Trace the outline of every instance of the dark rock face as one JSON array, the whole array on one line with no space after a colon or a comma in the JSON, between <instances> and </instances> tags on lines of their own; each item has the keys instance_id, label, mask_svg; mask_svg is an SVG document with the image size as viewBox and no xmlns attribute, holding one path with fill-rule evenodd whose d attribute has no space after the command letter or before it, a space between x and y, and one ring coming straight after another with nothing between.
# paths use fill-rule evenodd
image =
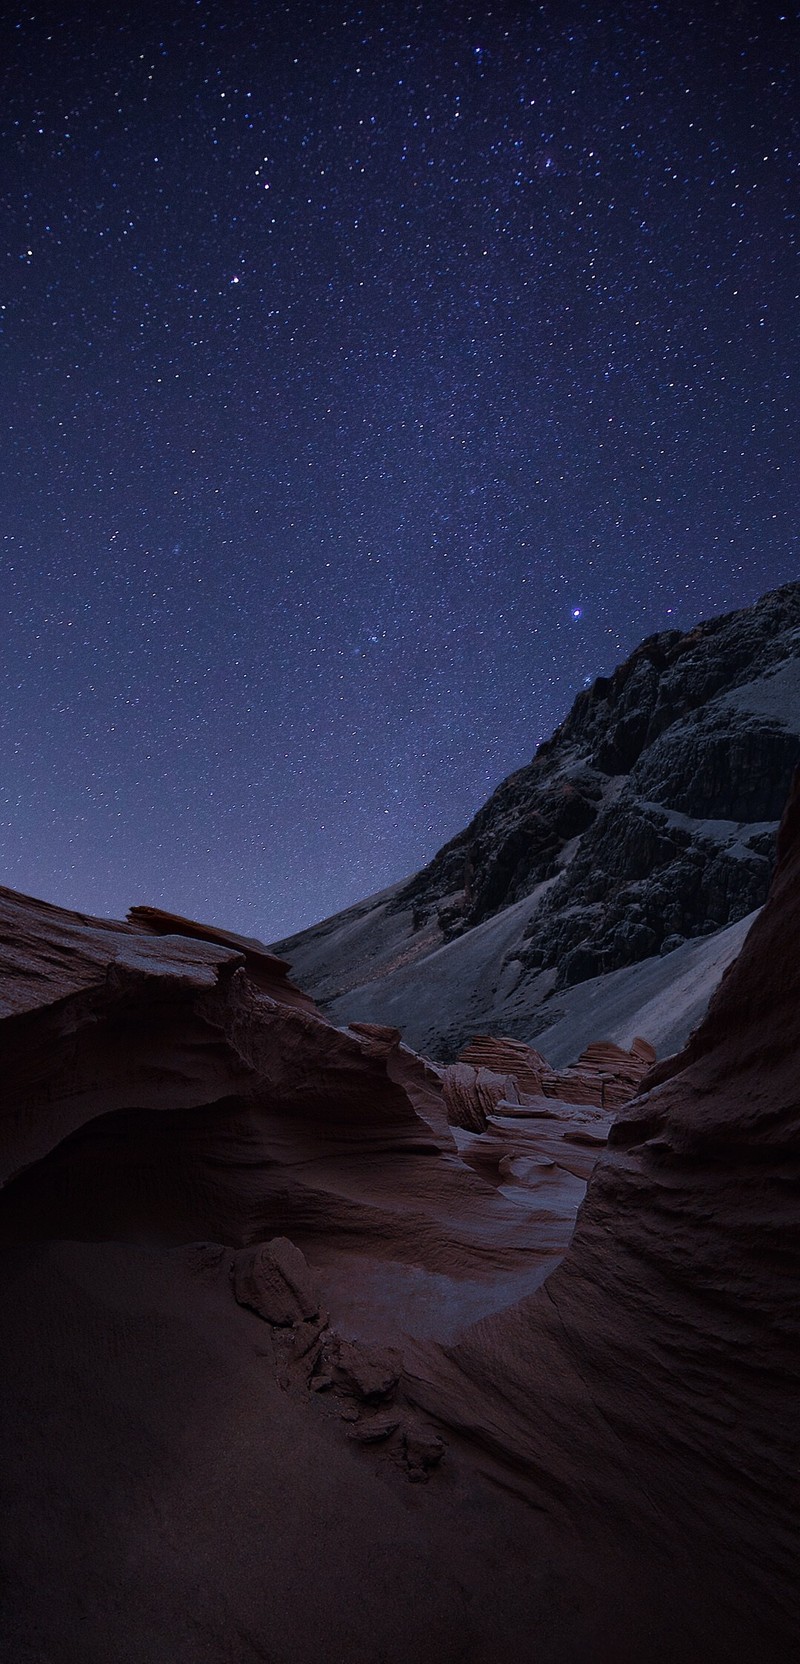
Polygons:
<instances>
[{"instance_id":1,"label":"dark rock face","mask_svg":"<svg viewBox=\"0 0 800 1664\"><path fill-rule=\"evenodd\" d=\"M789 780L797 758L797 736L782 723L713 707L675 725L650 746L632 773L631 785L638 797L662 803L666 807L693 818L744 822L777 821L786 798L785 783Z\"/></svg>"},{"instance_id":2,"label":"dark rock face","mask_svg":"<svg viewBox=\"0 0 800 1664\"><path fill-rule=\"evenodd\" d=\"M276 1327L293 1327L319 1315L321 1301L319 1291L302 1253L289 1238L276 1238L239 1251L235 1257L233 1273L235 1299L241 1304L248 1307Z\"/></svg>"},{"instance_id":3,"label":"dark rock face","mask_svg":"<svg viewBox=\"0 0 800 1664\"><path fill-rule=\"evenodd\" d=\"M446 933L451 935L476 925L556 873L567 843L581 835L580 853L533 925L532 967L558 965L560 981L568 983L648 957L672 935L684 937L718 928L746 914L765 900L771 869L770 855L752 847L745 853L696 827L676 826L665 810L694 820L753 824L778 821L800 753L800 676L781 714L765 715L725 696L800 659L800 583L766 596L756 607L702 625L685 635L671 631L648 639L616 672L579 696L565 722L530 765L505 781L466 831L450 843L409 886L418 919L447 895ZM564 954L574 954L578 942L584 945L566 968ZM609 803L611 777L619 777L615 794Z\"/></svg>"},{"instance_id":4,"label":"dark rock face","mask_svg":"<svg viewBox=\"0 0 800 1664\"><path fill-rule=\"evenodd\" d=\"M554 875L565 844L588 829L596 819L605 782L597 770L579 765L555 780L534 763L505 781L467 830L438 854L431 865L410 882L397 901L398 907L411 900L417 925L423 926L433 908L446 938L462 932L528 893L541 881Z\"/></svg>"},{"instance_id":5,"label":"dark rock face","mask_svg":"<svg viewBox=\"0 0 800 1664\"><path fill-rule=\"evenodd\" d=\"M649 638L612 674L579 695L565 721L529 764L505 780L464 832L447 844L426 868L381 902L387 930L393 915L399 922L394 961L372 953L362 924L350 958L336 942L335 920L277 946L300 965L303 983L333 1006L347 992L392 975L395 966L428 956L552 881L510 957L528 979L548 970L557 990L671 950L685 940L717 931L763 905L769 885L778 820L800 752L800 583L770 593L751 608L700 624L685 635L673 630ZM502 967L486 964L494 978Z\"/></svg>"},{"instance_id":6,"label":"dark rock face","mask_svg":"<svg viewBox=\"0 0 800 1664\"><path fill-rule=\"evenodd\" d=\"M774 846L774 831L767 835L760 851L747 842L723 846L694 826L674 821L651 802L643 803L630 792L609 807L591 842L587 840L535 919L526 960L531 969L557 965L557 987L564 987L656 954L671 938L673 943L719 929L763 904L772 864L764 848Z\"/></svg>"}]
</instances>

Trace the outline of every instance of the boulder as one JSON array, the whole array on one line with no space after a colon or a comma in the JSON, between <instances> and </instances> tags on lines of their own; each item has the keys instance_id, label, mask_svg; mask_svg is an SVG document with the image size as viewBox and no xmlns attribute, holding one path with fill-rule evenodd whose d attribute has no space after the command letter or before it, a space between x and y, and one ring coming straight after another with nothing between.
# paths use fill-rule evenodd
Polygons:
<instances>
[{"instance_id":1,"label":"boulder","mask_svg":"<svg viewBox=\"0 0 800 1664\"><path fill-rule=\"evenodd\" d=\"M316 1316L320 1309L320 1289L303 1254L287 1237L276 1237L267 1242L259 1243L236 1253L233 1268L235 1299L275 1326L296 1325Z\"/></svg>"}]
</instances>

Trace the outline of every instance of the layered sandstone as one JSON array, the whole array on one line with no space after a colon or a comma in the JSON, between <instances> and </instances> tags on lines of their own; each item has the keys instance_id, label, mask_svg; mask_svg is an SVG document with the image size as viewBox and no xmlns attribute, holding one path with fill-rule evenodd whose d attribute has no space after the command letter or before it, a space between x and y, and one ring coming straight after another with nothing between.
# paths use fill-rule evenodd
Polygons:
<instances>
[{"instance_id":1,"label":"layered sandstone","mask_svg":"<svg viewBox=\"0 0 800 1664\"><path fill-rule=\"evenodd\" d=\"M569 1254L536 1295L477 1325L451 1349L417 1353L416 1400L474 1441L532 1503L617 1552L625 1579L673 1591L687 1629L671 1656L789 1660L800 1632L797 1572L800 1531L797 1398L800 1387L800 1244L797 1191L800 1150L800 956L800 784L782 821L778 870L768 904L685 1051L652 1069L642 1092L617 1119L594 1171ZM663 1637L651 1637L653 1656L661 1657Z\"/></svg>"},{"instance_id":2,"label":"layered sandstone","mask_svg":"<svg viewBox=\"0 0 800 1664\"><path fill-rule=\"evenodd\" d=\"M566 1246L583 1189L569 1168L505 1180L499 1162L458 1150L451 1122L463 1126L442 1071L404 1047L396 1030L372 1024L336 1029L286 977L286 967L254 942L155 910L135 909L126 924L82 917L6 891L0 893L0 1057L4 1086L0 1123L0 1239L11 1243L64 1237L173 1245L207 1239L239 1248L284 1234L325 1271L327 1299L350 1322L372 1331L371 1302L386 1308L382 1326L448 1335L475 1314L540 1281ZM486 1128L485 1108L518 1091L511 1074L472 1118L477 1132Z\"/></svg>"},{"instance_id":3,"label":"layered sandstone","mask_svg":"<svg viewBox=\"0 0 800 1664\"><path fill-rule=\"evenodd\" d=\"M798 1254L800 794L785 816L774 892L688 1050L639 1079L647 1048L591 1047L573 1069L549 1070L543 1055L486 1037L452 1075L416 1058L386 1025L339 1029L280 990L280 977L227 938L87 919L3 892L1 902L0 1324L6 1368L0 1375L0 1507L15 1526L2 1545L2 1649L15 1664L199 1664L310 1664L325 1655L365 1664L488 1664L507 1656L526 1664L725 1664L733 1656L779 1664L793 1657L800 1619L797 1591ZM586 1096L583 1104L552 1094L556 1079ZM619 1115L614 1096L643 1086ZM453 1105L479 1105L471 1127Z\"/></svg>"}]
</instances>

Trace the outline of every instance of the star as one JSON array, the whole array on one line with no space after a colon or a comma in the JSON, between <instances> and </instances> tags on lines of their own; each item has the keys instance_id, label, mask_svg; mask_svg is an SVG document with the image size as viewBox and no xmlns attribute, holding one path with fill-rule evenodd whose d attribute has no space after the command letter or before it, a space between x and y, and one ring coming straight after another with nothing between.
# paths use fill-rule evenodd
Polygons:
<instances>
[{"instance_id":1,"label":"star","mask_svg":"<svg viewBox=\"0 0 800 1664\"><path fill-rule=\"evenodd\" d=\"M678 7L623 7L610 53L601 9L581 4L509 8L435 8L386 8L381 29L357 24L358 8L246 7L234 28L211 28L211 8L177 0L156 62L150 23L133 15L124 39L87 16L79 28L66 17L55 54L37 8L12 38L0 133L10 157L8 260L0 323L23 389L0 454L0 494L9 507L0 548L0 588L8 603L0 676L0 860L5 883L80 910L118 915L142 899L271 941L388 885L427 862L563 719L589 668L604 677L648 634L741 606L798 575L792 533L800 509L789 384L797 357L789 271L798 227L787 213L795 139L788 29L751 29L753 6L695 6L689 28ZM383 813L397 782L403 813Z\"/></svg>"}]
</instances>

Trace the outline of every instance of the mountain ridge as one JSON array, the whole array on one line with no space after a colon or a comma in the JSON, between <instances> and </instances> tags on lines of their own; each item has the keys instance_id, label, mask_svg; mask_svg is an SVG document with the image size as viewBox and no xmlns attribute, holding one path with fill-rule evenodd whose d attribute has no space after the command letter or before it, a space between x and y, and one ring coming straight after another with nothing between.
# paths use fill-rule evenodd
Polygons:
<instances>
[{"instance_id":1,"label":"mountain ridge","mask_svg":"<svg viewBox=\"0 0 800 1664\"><path fill-rule=\"evenodd\" d=\"M770 881L778 820L800 752L800 582L767 593L751 607L646 638L620 666L578 694L565 719L529 762L503 780L464 830L448 841L419 873L272 947L292 964L295 975L331 1016L398 1023L412 1044L445 1057L456 1053L476 1021L526 1038L537 1031L545 1001L566 989L629 967L731 926L763 904ZM494 998L437 1027L417 1016L433 996L436 954L502 917L510 924L500 951L487 945L484 975ZM474 957L467 948L448 957L454 967Z\"/></svg>"}]
</instances>

